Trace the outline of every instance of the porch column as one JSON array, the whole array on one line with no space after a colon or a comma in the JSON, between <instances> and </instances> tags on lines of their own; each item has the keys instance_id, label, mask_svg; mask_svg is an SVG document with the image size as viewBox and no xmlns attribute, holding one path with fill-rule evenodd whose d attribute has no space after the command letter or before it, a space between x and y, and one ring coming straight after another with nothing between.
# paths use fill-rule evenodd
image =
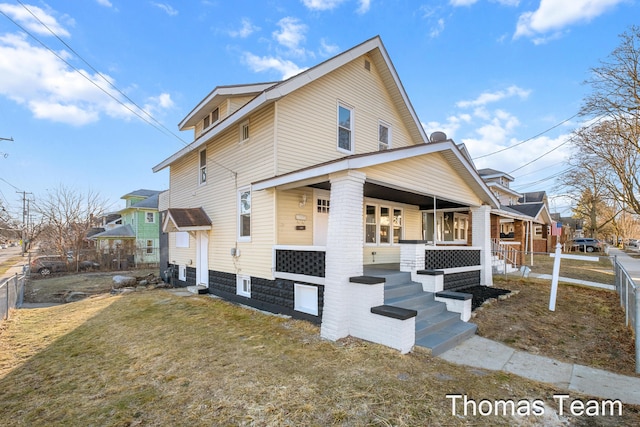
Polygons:
<instances>
[{"instance_id":1,"label":"porch column","mask_svg":"<svg viewBox=\"0 0 640 427\"><path fill-rule=\"evenodd\" d=\"M491 208L485 205L471 209L472 215L472 246L481 248L481 263L482 267L480 280L482 285L493 286L492 276L491 249L491 222L490 218Z\"/></svg>"},{"instance_id":2,"label":"porch column","mask_svg":"<svg viewBox=\"0 0 640 427\"><path fill-rule=\"evenodd\" d=\"M349 277L362 276L363 272L363 254L364 234L363 211L365 174L355 171L346 171L330 175L331 189L326 249L324 303L321 328L321 337L333 340L337 340L350 334L350 315L352 303L349 298Z\"/></svg>"}]
</instances>

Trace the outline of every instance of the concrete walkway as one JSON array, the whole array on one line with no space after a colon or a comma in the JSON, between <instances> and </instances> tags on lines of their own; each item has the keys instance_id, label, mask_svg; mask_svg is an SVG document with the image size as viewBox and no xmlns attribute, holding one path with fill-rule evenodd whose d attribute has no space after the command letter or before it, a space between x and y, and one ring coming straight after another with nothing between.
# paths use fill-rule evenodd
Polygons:
<instances>
[{"instance_id":1,"label":"concrete walkway","mask_svg":"<svg viewBox=\"0 0 640 427\"><path fill-rule=\"evenodd\" d=\"M604 399L619 400L623 403L628 404L640 405L640 377L627 376L616 374L610 372L581 365L562 362L546 357L516 350L503 344L476 335L454 348L438 356L452 363L490 370L508 372L526 378L555 385L568 391L573 391L597 398ZM613 248L608 255L616 257L636 283L640 283L640 259L636 259L618 249ZM567 281L561 277L560 281Z\"/></svg>"}]
</instances>

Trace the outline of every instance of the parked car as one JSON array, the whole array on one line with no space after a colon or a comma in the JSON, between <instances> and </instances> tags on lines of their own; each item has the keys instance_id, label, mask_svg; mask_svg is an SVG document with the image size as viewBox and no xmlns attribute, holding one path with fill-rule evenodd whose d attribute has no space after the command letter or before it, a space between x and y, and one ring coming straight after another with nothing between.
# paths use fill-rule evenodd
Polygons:
<instances>
[{"instance_id":1,"label":"parked car","mask_svg":"<svg viewBox=\"0 0 640 427\"><path fill-rule=\"evenodd\" d=\"M570 242L570 251L596 252L600 252L605 250L606 243L594 238L578 238Z\"/></svg>"},{"instance_id":2,"label":"parked car","mask_svg":"<svg viewBox=\"0 0 640 427\"><path fill-rule=\"evenodd\" d=\"M47 276L53 273L64 272L74 270L72 261L70 262L69 258L54 255L52 256L38 256L31 261L30 268L31 273L35 272L43 276ZM100 269L100 264L93 261L81 261L79 264L79 270L83 271L93 269Z\"/></svg>"}]
</instances>

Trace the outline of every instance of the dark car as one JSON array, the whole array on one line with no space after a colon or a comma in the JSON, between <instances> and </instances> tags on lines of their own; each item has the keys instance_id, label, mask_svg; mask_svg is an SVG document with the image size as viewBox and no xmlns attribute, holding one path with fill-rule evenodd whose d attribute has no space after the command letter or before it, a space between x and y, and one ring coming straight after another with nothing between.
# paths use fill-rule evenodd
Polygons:
<instances>
[{"instance_id":1,"label":"dark car","mask_svg":"<svg viewBox=\"0 0 640 427\"><path fill-rule=\"evenodd\" d=\"M578 238L570 242L570 251L595 252L600 252L605 250L605 243L597 239L593 238Z\"/></svg>"},{"instance_id":2,"label":"dark car","mask_svg":"<svg viewBox=\"0 0 640 427\"><path fill-rule=\"evenodd\" d=\"M38 256L31 261L30 268L30 272L35 272L43 276L47 276L53 273L64 272L75 270L73 267L73 262L68 258L52 255L54 256ZM81 261L79 264L79 270L99 269L100 265L93 261Z\"/></svg>"}]
</instances>

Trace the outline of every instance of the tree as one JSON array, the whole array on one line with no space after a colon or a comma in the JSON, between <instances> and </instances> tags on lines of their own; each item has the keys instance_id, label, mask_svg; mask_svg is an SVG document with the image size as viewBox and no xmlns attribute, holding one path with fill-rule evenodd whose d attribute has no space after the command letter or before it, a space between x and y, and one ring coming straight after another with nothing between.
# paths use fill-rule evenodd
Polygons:
<instances>
[{"instance_id":1,"label":"tree","mask_svg":"<svg viewBox=\"0 0 640 427\"><path fill-rule=\"evenodd\" d=\"M635 214L640 214L640 152L639 148L640 132L640 27L634 25L629 31L621 35L621 44L612 52L607 61L602 61L600 66L592 69L592 76L586 83L592 86L592 93L584 99L580 114L594 119L591 125L575 131L574 140L582 161L596 161L603 167L599 174L611 197Z\"/></svg>"},{"instance_id":2,"label":"tree","mask_svg":"<svg viewBox=\"0 0 640 427\"><path fill-rule=\"evenodd\" d=\"M74 260L77 266L80 259L81 251L85 246L87 234L102 216L105 210L106 203L98 194L90 191L85 195L65 186L61 186L48 192L48 196L36 204L36 210L42 216L43 226L40 236L41 246L46 250L50 250L65 258L69 251L73 251Z\"/></svg>"}]
</instances>

